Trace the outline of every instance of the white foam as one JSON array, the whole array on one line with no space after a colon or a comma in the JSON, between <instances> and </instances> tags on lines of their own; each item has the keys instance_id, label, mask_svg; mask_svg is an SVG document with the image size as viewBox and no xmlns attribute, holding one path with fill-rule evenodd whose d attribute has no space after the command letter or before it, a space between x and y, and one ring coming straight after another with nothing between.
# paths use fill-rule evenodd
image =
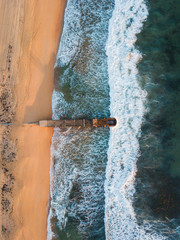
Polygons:
<instances>
[{"instance_id":1,"label":"white foam","mask_svg":"<svg viewBox=\"0 0 180 240\"><path fill-rule=\"evenodd\" d=\"M149 224L144 223L144 227L137 226L136 217L132 205L134 189L134 182L136 170L136 163L139 152L139 145L137 137L140 135L140 131L143 115L145 111L144 104L147 93L140 88L137 79L137 63L141 58L141 54L135 49L134 44L136 40L136 34L141 31L143 24L148 14L146 6L143 0L130 0L124 1L116 0L115 7L109 26L109 38L107 44L108 67L111 103L111 115L117 119L118 123L116 127L111 129L108 154L108 163L106 171L105 196L106 200L105 207L106 214L105 218L106 236L107 240L156 239L164 239L153 232L151 236L146 233L146 229L150 228ZM71 154L69 151L65 152L65 146L69 144L66 134L70 134L70 138L73 143L73 138L80 135L71 135L69 132L63 134L56 130L53 139L52 147L51 151L53 156L62 160L57 162L55 170L51 167L51 181L54 180L51 184L51 206L48 218L48 234L47 239L51 240L53 237L50 220L52 216L57 216L60 229L64 228L67 220L66 215L67 205L72 186L72 182L76 179L78 173L75 165L70 162L70 157L66 154ZM77 10L73 0L69 0L66 8L64 28L58 55L56 65L66 66L78 51L80 39L77 30L80 23L79 13ZM84 109L82 105L75 106L71 103L69 104L64 100L63 93L54 91L53 96L53 117L64 115L69 107L76 109L76 114L83 110L87 112L87 107ZM70 210L71 215L75 213L78 207L82 212L88 209L90 201L86 198L89 201L80 202L78 206L73 206ZM87 170L89 176L91 172L87 167L91 159L90 155L87 163L82 166ZM86 176L84 171L80 169L81 177ZM92 79L92 86L98 81ZM67 31L70 25L73 31ZM86 226L86 221L80 224ZM58 108L63 105L64 109ZM79 226L82 230L86 228ZM61 177L56 174L60 173ZM98 144L102 140L100 138ZM62 76L61 81L64 81ZM89 184L90 189L92 184ZM58 146L56 144L57 140ZM86 190L86 185L84 191Z\"/></svg>"},{"instance_id":2,"label":"white foam","mask_svg":"<svg viewBox=\"0 0 180 240\"><path fill-rule=\"evenodd\" d=\"M137 64L142 57L139 51L135 48L136 36L141 30L148 15L148 11L146 6L144 0L116 0L112 17L109 23L109 35L106 48L108 59L108 69L111 101L110 106L111 116L116 117L118 124L116 128L111 129L109 143L108 156L108 160L106 172L105 193L105 218L106 240L126 240L165 239L151 230L151 234L146 232L152 227L145 223L141 227L137 224L136 217L132 204L135 190L134 184L136 172L136 163L139 153L139 147L138 138L140 135L142 120L145 110L144 104L146 97L146 92L141 89L138 83L137 78L138 73Z\"/></svg>"},{"instance_id":3,"label":"white foam","mask_svg":"<svg viewBox=\"0 0 180 240\"><path fill-rule=\"evenodd\" d=\"M77 52L77 48L79 48L79 36L77 32L77 31L80 27L80 19L81 14L79 10L78 12L75 2L73 5L73 0L69 0L68 2L67 0L67 4L64 17L64 22L63 31L58 51L56 64L55 67L58 65L64 65L68 64L73 57L76 53ZM66 30L70 28L71 28L71 32ZM72 20L73 18L73 22ZM73 42L72 40L73 38Z\"/></svg>"},{"instance_id":4,"label":"white foam","mask_svg":"<svg viewBox=\"0 0 180 240\"><path fill-rule=\"evenodd\" d=\"M56 130L53 137L51 152L53 156L57 159L55 166L54 164L55 169L51 168L51 205L48 217L48 235L47 237L49 240L53 238L52 227L50 222L53 216L57 217L59 227L61 230L65 228L67 220L67 211L69 216L78 217L76 213L80 211L83 215L88 215L89 219L81 220L78 228L79 232L86 232L90 224L103 209L97 209L104 206L99 206L97 202L102 202L103 194L103 190L102 186L99 192L98 188L100 186L93 180L98 180L104 182L104 176L99 170L99 173L94 173L92 165L97 166L97 159L100 154L90 143L85 151L87 156L82 155L84 159L85 163L77 164L77 169L71 157L72 151L68 144L68 138L73 142L73 138L79 139L80 130L77 134L71 134L71 131L65 133L59 132ZM80 101L77 92L73 92L73 102L67 102L64 96L64 93L54 90L52 98L53 119L57 119L62 116L68 116L69 111L72 118L93 112L96 117L96 112L101 112L97 106L102 105L103 111L108 111L108 109L103 109L102 95L108 94L107 85L103 85L105 76L107 80L107 75L105 70L97 71L95 75L93 71L88 71L88 75L85 75L81 67L82 59L79 59L79 51L84 34L84 30L83 26L80 26L83 17L82 12L90 9L88 4L92 4L94 13L97 12L96 6L91 1L81 6L79 0L69 0L66 7L63 32L57 56L56 66L63 68L65 68L64 72L61 76L61 84L71 77L71 87L69 88L80 90L87 93L85 96L85 101ZM79 202L67 208L72 185L75 179L78 181L82 181L81 186L84 195ZM82 82L72 79L78 77L76 76L70 76L69 71L71 63L75 61L78 55L78 66L77 73L79 78L82 78ZM98 65L96 61L91 59L86 68L96 70L99 65L101 69L105 66L104 59L97 58L102 62ZM96 44L97 39L101 38L100 45L102 40L106 38L102 27L102 31L98 31L99 35L93 31L94 36L90 38L95 41L95 44L92 40L92 45L97 47ZM85 28L90 36L91 34L89 29L94 27L86 24ZM106 21L101 20L95 27L101 29L101 25ZM78 153L81 150L77 147L77 159L79 158ZM105 169L105 163L102 163L102 166L98 167ZM103 138L99 136L99 146ZM96 100L96 105L93 104L93 96ZM79 171L78 180L76 178L77 172L75 171ZM55 149L54 145L57 140L58 143ZM89 214L87 213L93 209L93 213ZM93 92L99 91L97 95ZM102 178L98 179L101 173ZM85 168L81 169L81 164ZM84 16L84 22L87 16ZM99 101L97 100L97 96L99 96ZM90 136L88 132L86 136ZM84 139L81 135L80 139ZM107 17L105 14L105 20ZM77 88L76 84L79 84Z\"/></svg>"},{"instance_id":5,"label":"white foam","mask_svg":"<svg viewBox=\"0 0 180 240\"><path fill-rule=\"evenodd\" d=\"M67 215L79 220L79 225L77 227L78 232L83 236L87 234L89 227L93 225L99 214L101 214L103 210L103 206L98 203L103 202L103 191L102 187L104 180L104 176L105 162L101 155L104 144L102 134L105 135L103 130L100 134L98 129L94 129L94 132L89 133L89 130L83 130L69 129L65 132L57 129L55 129L51 149L52 155L55 159L54 167L51 168L51 183L51 205L48 220L48 232L47 239L49 240L53 239L53 235L51 222L52 216L57 217L59 230L65 229L67 221ZM78 193L80 197L77 201L76 197L70 199L70 194L74 183L76 183L79 188ZM95 231L102 231L102 229L92 229ZM96 147L98 142L100 149ZM83 218L79 217L82 215L86 217ZM104 153L106 149L104 148Z\"/></svg>"},{"instance_id":6,"label":"white foam","mask_svg":"<svg viewBox=\"0 0 180 240\"><path fill-rule=\"evenodd\" d=\"M73 179L75 179L76 173L76 169L70 162L70 160L67 155L68 154L64 148L66 145L67 138L66 137L67 131L66 131L62 133L59 128L55 129L54 134L52 139L51 152L51 157L54 159L51 164L50 178L51 180L50 184L51 188L50 190L51 200L51 204L49 214L48 216L47 239L50 240L52 239L54 235L52 230L51 217L56 216L58 221L58 225L60 229L63 229L66 225L67 219L66 215L66 211L70 193L71 192ZM58 157L61 156L62 160L63 161L59 161L54 164L53 162L60 158ZM69 141L73 142L73 138Z\"/></svg>"}]
</instances>

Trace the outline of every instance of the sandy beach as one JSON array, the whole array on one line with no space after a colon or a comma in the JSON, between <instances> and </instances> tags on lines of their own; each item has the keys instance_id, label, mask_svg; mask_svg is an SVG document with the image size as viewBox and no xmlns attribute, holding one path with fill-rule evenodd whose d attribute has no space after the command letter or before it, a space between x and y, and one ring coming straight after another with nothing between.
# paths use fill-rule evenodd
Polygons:
<instances>
[{"instance_id":1,"label":"sandy beach","mask_svg":"<svg viewBox=\"0 0 180 240\"><path fill-rule=\"evenodd\" d=\"M0 111L1 115L1 122L16 121L20 126L7 128L1 126L1 138L3 157L7 151L7 145L9 154L13 151L11 158L6 154L8 159L12 160L6 161L5 157L1 159L1 167L2 171L1 180L1 186L5 187L4 193L0 195L4 202L3 209L1 203L1 223L2 227L1 236L2 239L29 240L40 240L46 239L47 221L50 181L49 171L50 169L50 153L51 139L53 132L53 128L41 128L32 124L28 126L23 123L52 118L51 98L53 89L53 73L56 56L63 24L63 18L66 0L30 0L16 0L12 1L8 0L0 0L0 20L1 24L0 35L0 50L1 98L1 107ZM7 209L4 208L7 204L6 198L9 202ZM8 141L4 140L7 135ZM2 96L5 96L4 103ZM6 185L7 179L9 184Z\"/></svg>"}]
</instances>

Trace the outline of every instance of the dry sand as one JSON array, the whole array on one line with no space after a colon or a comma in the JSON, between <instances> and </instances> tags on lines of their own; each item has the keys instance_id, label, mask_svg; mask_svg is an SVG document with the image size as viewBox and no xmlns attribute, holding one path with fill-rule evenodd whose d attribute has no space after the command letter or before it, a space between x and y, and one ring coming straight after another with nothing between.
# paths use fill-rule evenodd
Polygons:
<instances>
[{"instance_id":1,"label":"dry sand","mask_svg":"<svg viewBox=\"0 0 180 240\"><path fill-rule=\"evenodd\" d=\"M2 115L1 121L7 121L12 120L20 123L29 122L45 119L51 119L52 114L51 103L51 99L53 88L53 70L56 58L60 35L62 30L64 9L66 2L65 0L0 0L0 21L1 25L0 34L0 72L1 80L5 81L4 85L1 84L1 88L6 93L6 104L2 103L0 111ZM34 125L27 126L23 126L10 128L11 135L9 145L13 150L15 145L17 149L17 154L14 160L1 166L4 172L1 176L1 185L7 177L6 168L13 173L11 181L11 186L13 183L12 198L13 206L9 212L1 214L1 223L4 228L4 233L1 232L1 239L30 240L46 240L47 221L50 179L49 173L50 167L50 148L53 129L49 128L41 128Z\"/></svg>"}]
</instances>

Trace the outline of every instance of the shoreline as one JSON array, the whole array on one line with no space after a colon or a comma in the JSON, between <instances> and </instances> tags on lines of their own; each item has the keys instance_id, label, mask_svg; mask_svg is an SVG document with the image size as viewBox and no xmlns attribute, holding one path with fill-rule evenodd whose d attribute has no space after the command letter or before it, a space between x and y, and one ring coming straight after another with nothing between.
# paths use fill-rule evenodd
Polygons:
<instances>
[{"instance_id":1,"label":"shoreline","mask_svg":"<svg viewBox=\"0 0 180 240\"><path fill-rule=\"evenodd\" d=\"M54 72L54 66L58 49L60 37L62 32L64 12L66 4L65 0L51 2L50 0L31 1L23 0L25 1L15 0L13 3L9 0L0 3L2 26L0 39L2 56L0 62L2 69L2 75L11 80L8 86L11 98L12 110L11 119L10 114L0 122L9 120L19 122L17 123L30 122L45 119L51 119L52 115L52 108L51 101L54 84L53 78ZM53 133L53 128L41 128L34 125L26 126L10 127L10 140L16 150L15 158L12 162L5 166L13 175L14 179L11 196L9 197L12 207L8 214L5 211L1 217L2 225L5 230L1 235L2 239L13 239L18 240L23 239L32 240L46 239L47 233L47 227L48 205L50 190L50 152L51 140ZM8 57L8 46L11 46L12 55ZM5 55L7 55L8 61L5 62ZM3 184L1 179L1 185Z\"/></svg>"}]
</instances>

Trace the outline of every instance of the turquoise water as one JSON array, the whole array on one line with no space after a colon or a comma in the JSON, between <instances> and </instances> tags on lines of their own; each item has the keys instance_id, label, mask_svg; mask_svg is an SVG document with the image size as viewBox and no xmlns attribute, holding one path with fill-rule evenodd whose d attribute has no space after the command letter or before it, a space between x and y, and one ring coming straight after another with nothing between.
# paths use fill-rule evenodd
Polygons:
<instances>
[{"instance_id":1,"label":"turquoise water","mask_svg":"<svg viewBox=\"0 0 180 240\"><path fill-rule=\"evenodd\" d=\"M73 118L116 117L118 122L117 127L110 129L55 129L51 151L54 162L51 169L51 203L48 221L48 238L53 240L106 239L110 240L179 239L180 194L179 190L180 164L180 138L180 126L179 67L179 47L178 43L179 35L178 27L179 21L179 4L177 0L164 2L160 0L155 1L131 0L124 1L100 0L69 0L67 6L65 14L65 22L55 68L55 87L53 95L53 119Z\"/></svg>"},{"instance_id":2,"label":"turquoise water","mask_svg":"<svg viewBox=\"0 0 180 240\"><path fill-rule=\"evenodd\" d=\"M64 28L56 64L55 73L55 90L53 94L53 116L55 119L64 118L104 118L110 115L109 105L110 103L109 92L107 58L105 51L105 46L108 35L108 24L113 8L113 1L106 0L106 5L101 1L84 1L74 1L69 1L66 10ZM54 228L55 239L105 239L104 214L104 190L105 172L107 160L107 153L109 134L109 128L105 129L67 129L63 131L56 129L53 139L52 151L52 155L55 159L53 179L53 190L51 204L51 215ZM49 239L53 233L49 232Z\"/></svg>"},{"instance_id":3,"label":"turquoise water","mask_svg":"<svg viewBox=\"0 0 180 240\"><path fill-rule=\"evenodd\" d=\"M179 190L180 179L180 96L179 92L180 88L180 74L179 67L180 55L179 40L180 34L178 29L180 16L179 12L180 6L179 1L156 1L148 0L149 10L149 16L143 30L138 36L137 46L143 54L143 59L138 65L140 76L140 81L142 86L147 92L147 112L144 117L144 121L142 127L142 134L140 140L141 156L137 162L138 170L136 180L135 209L140 222L145 218L147 221L157 221L162 222L162 226L158 223L153 223L157 231L163 232L168 239L180 239L179 227L180 218L180 188Z\"/></svg>"}]
</instances>

